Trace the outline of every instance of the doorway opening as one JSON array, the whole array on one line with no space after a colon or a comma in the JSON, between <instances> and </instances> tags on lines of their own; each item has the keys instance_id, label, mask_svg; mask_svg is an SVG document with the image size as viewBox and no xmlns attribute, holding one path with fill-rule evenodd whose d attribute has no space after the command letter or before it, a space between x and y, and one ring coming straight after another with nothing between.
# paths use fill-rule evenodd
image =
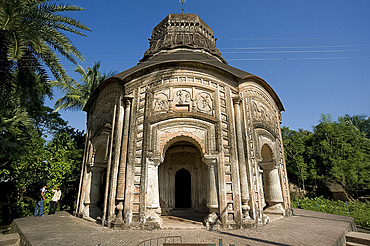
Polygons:
<instances>
[{"instance_id":1,"label":"doorway opening","mask_svg":"<svg viewBox=\"0 0 370 246\"><path fill-rule=\"evenodd\" d=\"M190 172L185 169L181 168L183 169L178 170L175 175L175 207L178 208L191 208L191 176Z\"/></svg>"}]
</instances>

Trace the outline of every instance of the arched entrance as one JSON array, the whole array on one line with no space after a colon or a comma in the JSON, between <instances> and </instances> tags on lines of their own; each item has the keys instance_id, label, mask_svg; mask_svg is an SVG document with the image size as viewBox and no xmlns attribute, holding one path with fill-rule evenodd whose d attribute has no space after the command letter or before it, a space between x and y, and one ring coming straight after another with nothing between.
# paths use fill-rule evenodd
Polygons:
<instances>
[{"instance_id":1,"label":"arched entrance","mask_svg":"<svg viewBox=\"0 0 370 246\"><path fill-rule=\"evenodd\" d=\"M181 169L176 172L175 177L175 207L178 208L191 208L191 176L190 172L185 169Z\"/></svg>"},{"instance_id":2,"label":"arched entrance","mask_svg":"<svg viewBox=\"0 0 370 246\"><path fill-rule=\"evenodd\" d=\"M191 209L195 211L208 212L207 204L208 174L208 168L202 160L202 155L201 153L195 144L183 138L179 138L178 141L175 141L166 149L164 161L159 165L158 169L159 191L160 203L162 214L166 214L175 209Z\"/></svg>"}]
</instances>

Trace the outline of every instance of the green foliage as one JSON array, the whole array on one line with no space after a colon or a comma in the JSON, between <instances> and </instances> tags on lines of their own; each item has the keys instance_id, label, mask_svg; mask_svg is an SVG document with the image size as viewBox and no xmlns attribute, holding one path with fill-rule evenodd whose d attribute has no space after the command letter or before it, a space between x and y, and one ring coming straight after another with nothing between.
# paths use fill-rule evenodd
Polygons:
<instances>
[{"instance_id":1,"label":"green foliage","mask_svg":"<svg viewBox=\"0 0 370 246\"><path fill-rule=\"evenodd\" d=\"M37 191L46 183L50 189L56 184L61 186L63 193L63 199L67 205L73 208L73 203L77 194L78 183L82 158L84 134L69 127L64 127L65 123L57 113L51 113L54 124L50 124L58 131L52 131L54 135L51 141L46 144L42 133L23 112L11 118L0 117L1 123L0 140L6 145L2 145L0 157L0 177L7 182L0 182L0 189L5 192L0 198L0 204L4 207L0 215L1 223L5 224L10 223L13 218L27 216L33 213ZM50 114L44 113L45 121ZM47 193L46 197L50 198L53 194ZM52 111L49 107L48 112Z\"/></svg>"},{"instance_id":2,"label":"green foliage","mask_svg":"<svg viewBox=\"0 0 370 246\"><path fill-rule=\"evenodd\" d=\"M62 110L82 110L93 93L100 83L112 75L112 72L108 74L103 74L99 72L100 64L98 61L98 63L94 63L92 68L88 67L86 70L81 66L76 67L75 71L81 76L80 83L73 79L68 79L65 84L58 81L53 81L52 84L58 87L66 94L55 102L55 111Z\"/></svg>"},{"instance_id":3,"label":"green foliage","mask_svg":"<svg viewBox=\"0 0 370 246\"><path fill-rule=\"evenodd\" d=\"M76 64L76 59L83 60L82 56L78 50L72 44L65 34L67 32L79 35L86 36L79 30L90 30L85 25L69 17L61 15L65 12L85 10L77 6L51 3L51 1L45 0L0 0L0 64L2 68L0 74L0 106L6 108L11 106L16 107L21 103L22 105L22 99L40 99L46 94L51 96L50 84L48 84L46 71L41 67L44 63L50 70L56 79L66 81L67 77L65 70L60 61L59 55ZM34 88L41 86L45 92L40 94L34 94ZM40 87L35 89L40 92Z\"/></svg>"},{"instance_id":4,"label":"green foliage","mask_svg":"<svg viewBox=\"0 0 370 246\"><path fill-rule=\"evenodd\" d=\"M37 192L43 185L48 184L49 188L56 183L63 188L64 199L72 208L79 176L83 147L83 133L67 127L67 123L52 109L44 105L45 96L52 96L50 82L43 64L49 68L57 80L64 82L68 80L64 69L60 62L59 55L76 64L76 59L82 60L82 56L65 34L70 33L85 36L81 31L89 29L81 23L61 14L72 11L83 11L81 7L56 3L48 0L0 0L0 148L0 189L3 193L0 197L0 224L9 224L13 218L31 215L33 211ZM53 139L46 144L47 135ZM51 193L46 195L50 199Z\"/></svg>"},{"instance_id":5,"label":"green foliage","mask_svg":"<svg viewBox=\"0 0 370 246\"><path fill-rule=\"evenodd\" d=\"M339 215L348 216L348 212L347 210L346 203L342 201L333 201L325 198L321 196L316 198L310 198L306 197L298 200L299 202L299 207L296 200L292 200L291 204L293 208L298 208L315 211L319 211L317 203L317 199L319 202L320 210L321 212ZM370 229L370 203L365 203L357 201L357 202L347 202L349 208L350 216L354 218L356 225Z\"/></svg>"},{"instance_id":6,"label":"green foliage","mask_svg":"<svg viewBox=\"0 0 370 246\"><path fill-rule=\"evenodd\" d=\"M79 180L83 151L83 144L84 134L71 128L67 128L55 135L52 141L47 144L46 147L48 167L48 179L47 186L51 188L58 184L61 188L64 202L73 208L73 204L77 195L77 189ZM54 194L48 193L46 197L50 197Z\"/></svg>"},{"instance_id":7,"label":"green foliage","mask_svg":"<svg viewBox=\"0 0 370 246\"><path fill-rule=\"evenodd\" d=\"M70 40L63 33L68 32L83 36L86 36L78 30L88 30L90 29L78 21L66 16L63 16L59 13L74 11L83 11L84 9L79 6L58 4L43 0L0 0L0 30L6 33L8 37L7 46L8 44L8 54L10 59L17 61L22 58L28 48L48 66L56 78L65 75L64 69L60 63L60 59L56 55L55 50L72 62L76 64L75 57L82 60L80 52L72 45Z\"/></svg>"},{"instance_id":8,"label":"green foliage","mask_svg":"<svg viewBox=\"0 0 370 246\"><path fill-rule=\"evenodd\" d=\"M312 164L310 157L310 151L309 147L312 136L312 132L301 130L300 128L298 132L292 131L287 127L282 127L282 133L285 150L285 154L287 165L288 172L291 176L298 184L300 187L302 184L302 188L305 189L305 180L307 180L310 174L310 164Z\"/></svg>"},{"instance_id":9,"label":"green foliage","mask_svg":"<svg viewBox=\"0 0 370 246\"><path fill-rule=\"evenodd\" d=\"M339 121L333 121L330 115L322 115L318 125L313 128L313 133L304 130L293 131L286 127L282 127L282 132L286 158L286 162L289 179L296 182L299 186L305 189L305 184L307 184L313 189L319 188L320 184L327 182L335 182L340 184L348 191L352 193L357 189L370 189L370 141L367 137L366 132L360 129L368 129L369 123L366 117L349 116L339 117ZM348 123L352 119L357 123ZM361 125L361 127L355 127L355 125Z\"/></svg>"}]
</instances>

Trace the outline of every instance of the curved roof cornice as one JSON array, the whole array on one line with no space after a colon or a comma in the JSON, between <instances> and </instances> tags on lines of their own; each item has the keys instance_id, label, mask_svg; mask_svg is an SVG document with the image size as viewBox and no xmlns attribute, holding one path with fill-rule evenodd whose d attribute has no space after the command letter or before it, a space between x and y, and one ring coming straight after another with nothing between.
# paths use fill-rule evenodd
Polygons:
<instances>
[{"instance_id":1,"label":"curved roof cornice","mask_svg":"<svg viewBox=\"0 0 370 246\"><path fill-rule=\"evenodd\" d=\"M220 62L216 58L210 59L210 55L204 52L196 53L193 51L189 51L185 49L181 49L176 52L169 54L167 52L157 57L158 59L140 63L136 66L109 78L105 81L94 91L93 95L89 100L87 107L100 91L109 84L113 82L118 82L123 85L135 79L148 74L159 69L184 66L201 68L211 70L222 76L228 77L230 80L236 83L230 85L235 87L245 82L255 82L261 86L271 95L281 112L285 110L281 101L276 93L270 85L263 79L257 76Z\"/></svg>"},{"instance_id":2,"label":"curved roof cornice","mask_svg":"<svg viewBox=\"0 0 370 246\"><path fill-rule=\"evenodd\" d=\"M132 80L162 68L177 67L181 66L200 67L211 70L221 75L229 78L230 80L236 82L231 86L237 86L245 82L253 81L261 86L269 93L276 103L280 111L284 111L285 110L282 103L277 94L267 82L261 78L257 76L220 62L216 58L210 59L210 55L203 52L198 53L184 49L179 49L177 52L165 53L157 57L159 59L141 63L136 66L112 77L119 80L124 84Z\"/></svg>"},{"instance_id":3,"label":"curved roof cornice","mask_svg":"<svg viewBox=\"0 0 370 246\"><path fill-rule=\"evenodd\" d=\"M274 90L266 81L259 77L251 74L240 79L238 84L241 84L245 82L249 82L252 81L258 84L264 88L271 96L274 100L278 107L280 111L285 111L285 109L280 99L277 94Z\"/></svg>"}]
</instances>

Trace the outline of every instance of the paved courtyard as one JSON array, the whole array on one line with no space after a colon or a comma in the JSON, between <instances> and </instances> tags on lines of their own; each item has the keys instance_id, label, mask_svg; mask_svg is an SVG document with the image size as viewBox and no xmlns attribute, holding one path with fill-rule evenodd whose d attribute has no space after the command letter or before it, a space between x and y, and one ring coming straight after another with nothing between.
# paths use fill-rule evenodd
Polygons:
<instances>
[{"instance_id":1,"label":"paved courtyard","mask_svg":"<svg viewBox=\"0 0 370 246\"><path fill-rule=\"evenodd\" d=\"M12 227L20 232L21 236L27 240L30 245L79 245L94 246L99 244L103 246L124 245L129 245L136 246L145 241L146 246L150 245L148 240L152 240L152 245L157 245L157 238L177 236L175 243L181 238L183 243L198 243L219 244L219 239L222 239L222 245L227 245L231 244L238 245L339 245L343 239L346 232L355 229L353 218L342 216L333 215L317 212L298 209L294 209L294 216L274 221L270 224L253 229L236 230L206 231L200 222L173 217L168 217L164 219L164 223L165 229L149 231L137 230L112 230L89 221L77 218L64 211L58 212L54 215L45 215L45 217L27 217L14 220ZM162 245L164 239L158 239L158 245Z\"/></svg>"}]
</instances>

